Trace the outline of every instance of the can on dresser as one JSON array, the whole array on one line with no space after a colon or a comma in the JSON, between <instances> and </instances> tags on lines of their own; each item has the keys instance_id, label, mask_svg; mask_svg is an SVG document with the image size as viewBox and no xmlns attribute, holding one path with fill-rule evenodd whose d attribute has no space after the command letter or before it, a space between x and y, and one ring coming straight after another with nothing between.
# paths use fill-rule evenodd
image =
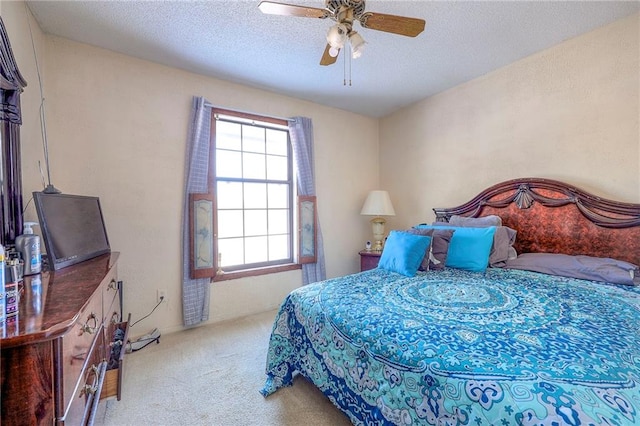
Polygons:
<instances>
[{"instance_id":1,"label":"can on dresser","mask_svg":"<svg viewBox=\"0 0 640 426\"><path fill-rule=\"evenodd\" d=\"M19 298L19 285L17 281L5 282L5 321L7 321L12 317L18 314Z\"/></svg>"}]
</instances>

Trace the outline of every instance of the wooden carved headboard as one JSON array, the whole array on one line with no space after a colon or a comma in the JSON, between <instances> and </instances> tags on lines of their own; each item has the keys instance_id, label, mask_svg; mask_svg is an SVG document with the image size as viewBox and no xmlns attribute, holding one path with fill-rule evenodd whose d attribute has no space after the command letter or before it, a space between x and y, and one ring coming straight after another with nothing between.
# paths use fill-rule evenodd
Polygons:
<instances>
[{"instance_id":1,"label":"wooden carved headboard","mask_svg":"<svg viewBox=\"0 0 640 426\"><path fill-rule=\"evenodd\" d=\"M610 257L640 265L640 204L624 203L601 198L567 184L549 179L533 178L521 178L500 183L483 191L471 200L459 206L451 208L435 208L436 220L447 222L452 215L475 217L495 214L502 218L503 224L518 231L515 247L518 253L537 252L580 254L601 257Z\"/></svg>"}]
</instances>

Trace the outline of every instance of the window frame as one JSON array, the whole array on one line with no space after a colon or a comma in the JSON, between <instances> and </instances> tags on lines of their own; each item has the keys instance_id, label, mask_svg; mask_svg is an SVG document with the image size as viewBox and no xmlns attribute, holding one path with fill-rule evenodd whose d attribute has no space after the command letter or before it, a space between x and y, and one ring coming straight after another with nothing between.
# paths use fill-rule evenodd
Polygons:
<instances>
[{"instance_id":1,"label":"window frame","mask_svg":"<svg viewBox=\"0 0 640 426\"><path fill-rule=\"evenodd\" d=\"M291 189L289 193L288 207L289 215L289 239L290 259L281 262L254 264L257 266L234 268L228 271L221 268L220 264L218 241L218 225L217 184L219 180L228 181L230 179L218 179L216 172L216 124L219 116L223 116L236 118L240 124L250 124L254 122L273 124L275 128L288 126L287 120L214 107L211 111L211 120L208 186L209 192L213 198L213 230L214 234L213 245L214 254L213 259L214 263L212 281L220 281L287 271L301 269L302 265L297 261L296 238L295 232L297 223L296 212L297 186L296 188L293 161L293 155L290 135L288 129L287 157L289 164L288 179ZM235 181L251 183L252 179L239 178ZM243 238L246 237L243 231ZM265 183L269 180L265 178Z\"/></svg>"}]
</instances>

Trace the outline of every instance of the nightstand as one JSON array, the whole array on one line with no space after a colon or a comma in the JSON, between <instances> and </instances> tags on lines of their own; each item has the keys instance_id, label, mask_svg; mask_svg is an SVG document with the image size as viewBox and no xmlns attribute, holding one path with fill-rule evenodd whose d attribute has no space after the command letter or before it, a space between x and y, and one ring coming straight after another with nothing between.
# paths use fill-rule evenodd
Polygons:
<instances>
[{"instance_id":1,"label":"nightstand","mask_svg":"<svg viewBox=\"0 0 640 426\"><path fill-rule=\"evenodd\" d=\"M361 260L361 272L364 271L376 268L380 259L382 252L380 251L376 251L370 250L372 251L361 250L359 253Z\"/></svg>"}]
</instances>

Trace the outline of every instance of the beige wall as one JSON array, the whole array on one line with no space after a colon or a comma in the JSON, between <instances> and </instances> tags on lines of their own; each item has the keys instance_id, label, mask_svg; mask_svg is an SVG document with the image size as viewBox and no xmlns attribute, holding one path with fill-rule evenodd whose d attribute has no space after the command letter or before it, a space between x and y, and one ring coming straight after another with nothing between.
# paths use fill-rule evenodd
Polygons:
<instances>
[{"instance_id":1,"label":"beige wall","mask_svg":"<svg viewBox=\"0 0 640 426\"><path fill-rule=\"evenodd\" d=\"M434 219L432 208L455 206L467 201L488 186L506 180L521 177L544 177L568 182L603 197L638 203L640 199L640 90L639 38L640 15L635 15L568 41L420 102L380 120L380 182L393 194L397 215L390 224L399 228Z\"/></svg>"},{"instance_id":2,"label":"beige wall","mask_svg":"<svg viewBox=\"0 0 640 426\"><path fill-rule=\"evenodd\" d=\"M201 96L222 107L281 117L304 116L312 118L314 126L318 207L325 245L327 276L332 277L355 272L359 269L358 250L369 236L370 228L358 213L368 191L378 184L378 120L182 71L60 38L38 34L40 59L46 69L44 84L52 180L56 187L67 193L100 196L112 248L122 253L118 272L125 285L125 309L136 321L155 306L157 289L167 289L169 302L131 332L142 335L154 326L165 332L182 329L180 231L186 135L192 96ZM276 308L288 292L302 284L300 271L282 273L212 284L210 321L214 322ZM35 101L24 102L27 110L37 110L37 81L23 3L3 3L2 12L18 61L29 83L25 97L36 97ZM36 162L43 157L37 115L26 114L22 136L24 193L27 200L32 191L42 189ZM33 219L36 212L30 204L26 216Z\"/></svg>"}]
</instances>

